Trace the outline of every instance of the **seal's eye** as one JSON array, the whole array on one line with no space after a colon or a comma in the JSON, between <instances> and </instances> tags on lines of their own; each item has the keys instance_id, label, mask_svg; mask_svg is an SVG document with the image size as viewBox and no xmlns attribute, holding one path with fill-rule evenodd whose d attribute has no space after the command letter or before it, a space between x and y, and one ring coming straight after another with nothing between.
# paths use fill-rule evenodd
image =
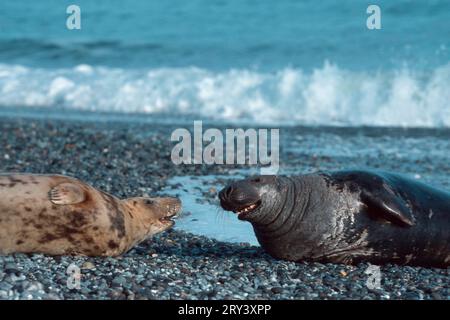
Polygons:
<instances>
[{"instance_id":1,"label":"seal's eye","mask_svg":"<svg viewBox=\"0 0 450 320\"><path fill-rule=\"evenodd\" d=\"M258 176L258 178L253 178L251 181L255 183L257 183L261 182L261 180Z\"/></svg>"},{"instance_id":2,"label":"seal's eye","mask_svg":"<svg viewBox=\"0 0 450 320\"><path fill-rule=\"evenodd\" d=\"M151 205L155 203L154 202L153 200L145 200L145 204L147 205Z\"/></svg>"}]
</instances>

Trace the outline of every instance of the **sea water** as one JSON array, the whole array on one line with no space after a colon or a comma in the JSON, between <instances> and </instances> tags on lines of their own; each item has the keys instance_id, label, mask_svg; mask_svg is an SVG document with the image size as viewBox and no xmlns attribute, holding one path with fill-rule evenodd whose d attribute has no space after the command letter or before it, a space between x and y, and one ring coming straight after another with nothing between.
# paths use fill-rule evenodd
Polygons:
<instances>
[{"instance_id":1,"label":"sea water","mask_svg":"<svg viewBox=\"0 0 450 320\"><path fill-rule=\"evenodd\" d=\"M280 125L399 126L450 127L450 22L450 2L446 0L422 1L418 0L376 1L381 10L381 30L369 30L366 25L368 1L351 0L343 1L326 0L318 2L290 0L272 1L174 0L169 2L156 0L76 1L43 0L30 2L4 1L0 2L0 108L39 108L146 114L150 117L159 114L169 114L175 118L193 116L198 118L231 121L246 119L252 122ZM66 29L66 7L75 3L81 8L81 30Z\"/></svg>"}]
</instances>

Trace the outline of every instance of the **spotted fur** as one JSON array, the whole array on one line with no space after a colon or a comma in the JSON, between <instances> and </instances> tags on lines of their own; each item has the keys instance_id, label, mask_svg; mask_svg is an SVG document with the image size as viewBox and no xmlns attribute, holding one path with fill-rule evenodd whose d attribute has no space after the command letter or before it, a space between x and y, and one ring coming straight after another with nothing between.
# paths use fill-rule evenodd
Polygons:
<instances>
[{"instance_id":1,"label":"spotted fur","mask_svg":"<svg viewBox=\"0 0 450 320\"><path fill-rule=\"evenodd\" d=\"M172 220L164 219L180 210L181 206L179 200L174 198L156 198L149 202L147 198L133 198L122 200L96 189L80 180L71 177L56 175L0 174L0 253L5 254L16 252L31 253L36 252L53 255L117 256L127 251L138 243L155 234L170 228L173 224ZM49 192L54 188L64 183L73 184L84 193L83 202L72 204L56 204L51 201L52 194L60 197L65 195Z\"/></svg>"}]
</instances>

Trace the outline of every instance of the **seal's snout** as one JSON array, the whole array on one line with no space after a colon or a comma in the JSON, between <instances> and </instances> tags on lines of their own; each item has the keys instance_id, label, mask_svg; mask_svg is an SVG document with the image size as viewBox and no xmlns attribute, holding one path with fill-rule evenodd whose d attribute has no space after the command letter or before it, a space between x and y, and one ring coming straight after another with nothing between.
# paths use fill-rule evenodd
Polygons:
<instances>
[{"instance_id":1,"label":"seal's snout","mask_svg":"<svg viewBox=\"0 0 450 320\"><path fill-rule=\"evenodd\" d=\"M223 209L228 211L232 211L238 213L238 217L241 219L257 209L261 203L261 199L257 188L256 188L249 182L244 180L236 182L226 187L219 192L220 203Z\"/></svg>"},{"instance_id":2,"label":"seal's snout","mask_svg":"<svg viewBox=\"0 0 450 320\"><path fill-rule=\"evenodd\" d=\"M170 197L158 197L154 198L136 198L126 199L125 202L129 204L133 208L134 212L141 216L145 220L153 224L159 225L165 229L174 225L175 223L173 220L180 211L182 207L181 202L178 198Z\"/></svg>"},{"instance_id":3,"label":"seal's snout","mask_svg":"<svg viewBox=\"0 0 450 320\"><path fill-rule=\"evenodd\" d=\"M154 204L156 202L157 206L160 208L159 213L159 221L172 224L175 223L171 220L177 216L177 215L181 210L181 202L178 198L168 197L164 197L162 198L157 198L153 199Z\"/></svg>"}]
</instances>

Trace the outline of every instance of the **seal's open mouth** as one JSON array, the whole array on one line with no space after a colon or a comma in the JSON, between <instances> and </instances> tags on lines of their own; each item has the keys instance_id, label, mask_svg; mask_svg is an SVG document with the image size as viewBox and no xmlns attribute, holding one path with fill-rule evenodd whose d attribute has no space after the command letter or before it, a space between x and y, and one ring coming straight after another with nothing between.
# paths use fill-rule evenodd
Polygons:
<instances>
[{"instance_id":1,"label":"seal's open mouth","mask_svg":"<svg viewBox=\"0 0 450 320\"><path fill-rule=\"evenodd\" d=\"M256 201L258 202L249 205L245 207L237 209L234 209L233 212L237 213L238 217L241 218L245 217L246 216L258 209L261 204L261 200Z\"/></svg>"},{"instance_id":2,"label":"seal's open mouth","mask_svg":"<svg viewBox=\"0 0 450 320\"><path fill-rule=\"evenodd\" d=\"M240 220L248 220L251 214L255 213L262 204L262 200L259 194L259 191L249 183L244 181L232 184L226 187L219 192L220 205L224 210L231 211L235 212Z\"/></svg>"},{"instance_id":3,"label":"seal's open mouth","mask_svg":"<svg viewBox=\"0 0 450 320\"><path fill-rule=\"evenodd\" d=\"M172 220L174 216L174 215L172 216L168 216L158 219L162 222L168 222L172 221L173 223L173 220Z\"/></svg>"},{"instance_id":4,"label":"seal's open mouth","mask_svg":"<svg viewBox=\"0 0 450 320\"><path fill-rule=\"evenodd\" d=\"M181 211L181 207L173 207L175 208L171 208L165 216L159 219L160 222L164 224L174 225L175 223L174 219L176 219L179 212Z\"/></svg>"}]
</instances>

